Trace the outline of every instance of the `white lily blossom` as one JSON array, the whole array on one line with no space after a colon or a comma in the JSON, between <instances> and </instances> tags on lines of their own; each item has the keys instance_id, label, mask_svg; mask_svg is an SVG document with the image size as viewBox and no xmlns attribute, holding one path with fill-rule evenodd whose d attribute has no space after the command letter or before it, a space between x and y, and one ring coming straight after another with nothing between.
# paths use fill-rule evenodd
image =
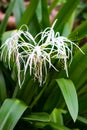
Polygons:
<instances>
[{"instance_id":1,"label":"white lily blossom","mask_svg":"<svg viewBox=\"0 0 87 130\"><path fill-rule=\"evenodd\" d=\"M28 69L29 69L30 75L34 75L34 78L38 80L41 86L45 81L46 81L48 69L52 67L54 70L58 71L58 69L53 65L52 60L54 58L56 58L58 60L62 59L64 62L64 68L66 72L66 73L68 77L67 60L70 58L72 62L72 57L73 45L77 47L83 53L81 49L74 43L65 37L64 36L60 36L60 33L58 32L55 33L53 28L54 28L56 21L55 21L50 29L50 27L47 28L43 31L38 34L34 37L29 33L28 28L26 25L22 25L22 26L19 30L13 32L10 38L9 37L1 47L2 51L1 52L1 59L3 59L3 56L5 61L8 60L8 64L10 69L11 69L11 58L12 58L16 65L18 73L18 83L20 87L21 87L25 79L25 76ZM21 72L23 72L24 78L23 82L22 80L21 82ZM26 31L23 31L22 28L23 27L26 27ZM38 38L40 38L40 39L37 43ZM6 51L5 55L4 57L4 53ZM22 66L24 67L21 67Z\"/></svg>"}]
</instances>

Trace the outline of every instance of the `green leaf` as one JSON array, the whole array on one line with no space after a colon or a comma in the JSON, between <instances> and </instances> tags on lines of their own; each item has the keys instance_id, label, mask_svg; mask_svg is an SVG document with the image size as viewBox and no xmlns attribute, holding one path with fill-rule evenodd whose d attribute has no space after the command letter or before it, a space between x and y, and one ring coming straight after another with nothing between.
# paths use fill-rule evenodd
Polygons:
<instances>
[{"instance_id":1,"label":"green leaf","mask_svg":"<svg viewBox=\"0 0 87 130\"><path fill-rule=\"evenodd\" d=\"M59 1L60 0L54 0L51 4L49 8L49 13L51 13L51 12L55 7Z\"/></svg>"},{"instance_id":2,"label":"green leaf","mask_svg":"<svg viewBox=\"0 0 87 130\"><path fill-rule=\"evenodd\" d=\"M60 89L62 93L66 103L69 111L71 115L73 120L76 121L78 114L78 103L77 94L75 88L75 87L72 81L68 79L66 79L60 78L62 79L58 79L56 80Z\"/></svg>"},{"instance_id":3,"label":"green leaf","mask_svg":"<svg viewBox=\"0 0 87 130\"><path fill-rule=\"evenodd\" d=\"M80 89L81 88L81 91L78 93L82 93L82 89L83 90L85 91L83 86L83 89L82 87L84 84L85 82L86 84L87 78L87 68L80 74L82 75L78 78L77 82L79 79L79 82L75 85L77 86L75 87ZM84 75L84 76L83 77L83 75ZM80 79L81 79L82 80L80 80ZM87 88L86 89L87 91Z\"/></svg>"},{"instance_id":4,"label":"green leaf","mask_svg":"<svg viewBox=\"0 0 87 130\"><path fill-rule=\"evenodd\" d=\"M48 12L48 5L47 0L41 0L42 12L42 24L43 28L45 28L49 26L50 26L50 24Z\"/></svg>"},{"instance_id":5,"label":"green leaf","mask_svg":"<svg viewBox=\"0 0 87 130\"><path fill-rule=\"evenodd\" d=\"M67 22L64 26L64 28L62 34L62 35L67 37L71 32L71 31L73 27L75 16L75 12L76 14L75 10Z\"/></svg>"},{"instance_id":6,"label":"green leaf","mask_svg":"<svg viewBox=\"0 0 87 130\"><path fill-rule=\"evenodd\" d=\"M85 115L87 112L87 102L86 104L87 100L87 93L84 93L86 94L80 95L79 100L79 112L81 115ZM82 87L84 87L83 85Z\"/></svg>"},{"instance_id":7,"label":"green leaf","mask_svg":"<svg viewBox=\"0 0 87 130\"><path fill-rule=\"evenodd\" d=\"M10 3L5 15L5 17L2 22L0 26L0 39L1 37L4 32L5 31L8 20L9 17L11 13L13 8L16 1L17 0L12 0Z\"/></svg>"},{"instance_id":8,"label":"green leaf","mask_svg":"<svg viewBox=\"0 0 87 130\"><path fill-rule=\"evenodd\" d=\"M50 86L46 86L49 87L52 89L46 88L46 92L43 92L47 94L44 94L44 97L42 98L45 98L44 102L46 103L43 103L43 111L46 111L50 113L51 111L52 113L52 111L56 106L56 105L58 102L59 98L59 94L60 94L57 87L53 87L55 86L54 83L53 83L51 87ZM48 90L49 90L49 93L46 93ZM53 90L53 88L54 88L54 89Z\"/></svg>"},{"instance_id":9,"label":"green leaf","mask_svg":"<svg viewBox=\"0 0 87 130\"><path fill-rule=\"evenodd\" d=\"M69 72L69 76L70 78L74 83L76 87L76 89L78 89L77 86L80 87L77 85L80 79L81 75L83 72L87 67L87 44L86 44L81 48L85 54L83 54L79 51L77 51L75 56L74 57L72 62L70 66Z\"/></svg>"},{"instance_id":10,"label":"green leaf","mask_svg":"<svg viewBox=\"0 0 87 130\"><path fill-rule=\"evenodd\" d=\"M44 112L40 112L38 113L32 113L26 117L22 118L25 120L29 121L33 121L46 122L50 122L50 118L49 114L48 114Z\"/></svg>"},{"instance_id":11,"label":"green leaf","mask_svg":"<svg viewBox=\"0 0 87 130\"><path fill-rule=\"evenodd\" d=\"M36 14L35 14L33 19L31 21L29 25L29 32L34 36L36 36L40 31L40 25L37 18Z\"/></svg>"},{"instance_id":12,"label":"green leaf","mask_svg":"<svg viewBox=\"0 0 87 130\"><path fill-rule=\"evenodd\" d=\"M11 76L9 72L6 68L2 62L0 62L0 67L3 72L3 75L4 73L6 84L7 82L6 86L8 90L8 92L10 88L10 90L14 89L15 83ZM9 87L7 87L7 86L8 86Z\"/></svg>"},{"instance_id":13,"label":"green leaf","mask_svg":"<svg viewBox=\"0 0 87 130\"><path fill-rule=\"evenodd\" d=\"M63 119L62 114L62 110L55 108L52 112L50 116L51 120L51 122L58 123L56 124L63 125Z\"/></svg>"},{"instance_id":14,"label":"green leaf","mask_svg":"<svg viewBox=\"0 0 87 130\"><path fill-rule=\"evenodd\" d=\"M42 11L41 4L41 0L39 0L38 5L36 10L36 14L39 22L41 22L42 18Z\"/></svg>"},{"instance_id":15,"label":"green leaf","mask_svg":"<svg viewBox=\"0 0 87 130\"><path fill-rule=\"evenodd\" d=\"M24 12L25 8L24 4L24 0L16 0L13 10L13 11L16 21L17 26L18 24L19 23L22 16Z\"/></svg>"},{"instance_id":16,"label":"green leaf","mask_svg":"<svg viewBox=\"0 0 87 130\"><path fill-rule=\"evenodd\" d=\"M57 123L50 123L51 127L55 129L56 130L70 130L70 129L64 126L57 125L59 124Z\"/></svg>"},{"instance_id":17,"label":"green leaf","mask_svg":"<svg viewBox=\"0 0 87 130\"><path fill-rule=\"evenodd\" d=\"M64 26L67 22L71 16L72 14L75 10L80 1L81 0L66 0L68 1L64 4L56 17L56 19L58 19L57 23L56 24L54 29L56 30L54 31L57 31L61 33L62 33Z\"/></svg>"},{"instance_id":18,"label":"green leaf","mask_svg":"<svg viewBox=\"0 0 87 130\"><path fill-rule=\"evenodd\" d=\"M2 103L5 99L7 97L6 88L5 81L2 73L0 69L0 104L2 104Z\"/></svg>"},{"instance_id":19,"label":"green leaf","mask_svg":"<svg viewBox=\"0 0 87 130\"><path fill-rule=\"evenodd\" d=\"M68 36L70 40L77 41L81 40L82 38L87 37L87 20L80 25Z\"/></svg>"},{"instance_id":20,"label":"green leaf","mask_svg":"<svg viewBox=\"0 0 87 130\"><path fill-rule=\"evenodd\" d=\"M27 73L26 76L25 81L21 89L20 89L18 85L16 87L13 94L13 97L16 98L23 100L28 106L30 102L31 102L32 98L35 93L37 89L37 84L33 82L32 83L32 78L31 78L29 73Z\"/></svg>"},{"instance_id":21,"label":"green leaf","mask_svg":"<svg viewBox=\"0 0 87 130\"><path fill-rule=\"evenodd\" d=\"M47 126L51 126L53 129L54 130L72 130L64 126L61 126L56 123L50 122L51 123L41 122L36 122L34 125L38 128L42 128Z\"/></svg>"},{"instance_id":22,"label":"green leaf","mask_svg":"<svg viewBox=\"0 0 87 130\"><path fill-rule=\"evenodd\" d=\"M0 130L13 130L13 128L14 128L18 121L21 117L24 111L26 110L27 106L22 102L16 99L6 99L3 104L0 110Z\"/></svg>"},{"instance_id":23,"label":"green leaf","mask_svg":"<svg viewBox=\"0 0 87 130\"><path fill-rule=\"evenodd\" d=\"M80 117L79 115L77 119L81 122L87 125L87 119L81 116Z\"/></svg>"},{"instance_id":24,"label":"green leaf","mask_svg":"<svg viewBox=\"0 0 87 130\"><path fill-rule=\"evenodd\" d=\"M23 24L27 24L28 25L33 17L35 13L39 0L31 0L29 5L25 11L22 17L18 26L19 27Z\"/></svg>"}]
</instances>

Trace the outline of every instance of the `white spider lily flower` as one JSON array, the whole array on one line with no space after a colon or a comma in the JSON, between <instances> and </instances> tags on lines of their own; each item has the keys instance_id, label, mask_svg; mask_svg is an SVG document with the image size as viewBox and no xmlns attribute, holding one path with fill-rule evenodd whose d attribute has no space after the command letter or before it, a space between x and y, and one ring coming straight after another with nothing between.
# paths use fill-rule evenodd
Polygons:
<instances>
[{"instance_id":1,"label":"white spider lily flower","mask_svg":"<svg viewBox=\"0 0 87 130\"><path fill-rule=\"evenodd\" d=\"M80 49L78 45L77 45L73 42L71 41L67 38L63 36L60 36L60 33L58 32L55 33L53 28L54 28L56 21L55 21L50 29L49 27L44 30L44 31L37 35L41 35L41 40L40 38L39 44L43 43L42 44L42 46L46 49L50 51L49 54L51 57L52 58L63 59L64 63L64 68L66 72L68 78L67 60L70 59L70 64L72 61L72 56L73 58L72 54L73 50L73 46L76 46L84 55L84 52ZM51 47L47 48L48 46L52 46Z\"/></svg>"},{"instance_id":2,"label":"white spider lily flower","mask_svg":"<svg viewBox=\"0 0 87 130\"><path fill-rule=\"evenodd\" d=\"M12 54L14 58L14 55L18 52L17 49L18 51L17 45L18 47L18 33L14 32L15 33L12 33L11 37L7 39L5 43L1 46L2 50L1 56L1 60L3 56L5 51L6 51L6 55L4 57L6 58L4 58L6 62L7 57L8 59L9 69L10 67L10 61Z\"/></svg>"},{"instance_id":3,"label":"white spider lily flower","mask_svg":"<svg viewBox=\"0 0 87 130\"><path fill-rule=\"evenodd\" d=\"M21 63L20 62L21 60L24 65L25 63L23 57L19 51L20 48L22 48L22 45L19 45L19 38L22 39L21 34L23 33L21 32L23 31L20 30L12 32L11 37L7 39L5 43L1 46L2 51L1 52L1 59L5 58L4 59L5 63L8 59L8 65L10 70L11 68L11 58L13 61L13 63L14 61L17 67L18 75L18 81L20 87L22 83L21 84L20 76L21 78L20 74L22 70L21 69ZM5 56L4 54L5 52Z\"/></svg>"},{"instance_id":4,"label":"white spider lily flower","mask_svg":"<svg viewBox=\"0 0 87 130\"><path fill-rule=\"evenodd\" d=\"M30 75L34 75L34 78L38 80L41 86L45 81L46 81L48 69L52 67L54 70L58 71L58 69L53 65L52 60L54 58L58 60L63 60L64 64L64 68L66 72L67 78L68 76L67 61L69 58L72 62L72 56L73 46L75 46L83 53L81 49L74 43L65 37L64 36L60 36L60 34L59 32L55 33L53 28L54 28L56 21L55 21L50 29L50 27L47 28L43 31L39 33L34 37L28 32L28 28L26 25L22 25L22 26L18 31L12 33L11 37L7 39L5 43L1 46L2 51L1 54L1 59L3 58L5 49L7 49L5 57L5 62L7 58L8 60L8 64L10 69L10 61L12 57L16 65L18 73L17 78L18 76L18 83L20 87L21 87L25 79L25 76L28 69L29 69ZM21 72L23 72L24 79L22 82L21 79ZM23 27L26 27L26 31L23 31L22 28ZM37 43L37 41L40 37L40 39Z\"/></svg>"},{"instance_id":5,"label":"white spider lily flower","mask_svg":"<svg viewBox=\"0 0 87 130\"><path fill-rule=\"evenodd\" d=\"M43 82L45 82L47 74L47 62L51 68L52 66L57 72L57 69L53 66L51 62L51 58L49 54L49 53L46 52L42 46L36 45L38 46L32 46L34 47L32 51L31 49L31 52L28 53L28 57L27 60L25 67L25 69L24 73L25 71L25 75L28 67L29 66L30 70L30 74L31 76L33 72L35 78L37 78L41 86ZM43 69L45 74L44 76L43 71ZM45 77L44 79L43 81L43 77Z\"/></svg>"}]
</instances>

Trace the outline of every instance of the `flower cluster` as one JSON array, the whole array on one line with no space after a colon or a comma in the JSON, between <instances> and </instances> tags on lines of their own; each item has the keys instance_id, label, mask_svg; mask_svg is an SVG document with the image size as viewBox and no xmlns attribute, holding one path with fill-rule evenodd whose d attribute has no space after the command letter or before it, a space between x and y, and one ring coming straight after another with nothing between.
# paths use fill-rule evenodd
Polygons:
<instances>
[{"instance_id":1,"label":"flower cluster","mask_svg":"<svg viewBox=\"0 0 87 130\"><path fill-rule=\"evenodd\" d=\"M74 45L82 51L76 44L70 41L70 40L63 36L60 36L59 32L55 33L53 27L54 29L55 23L57 21L55 21L50 29L50 27L47 28L43 31L38 34L34 37L30 34L26 25L22 25L26 27L26 31L22 31L22 27L18 30L13 32L11 35L11 37L7 39L5 43L1 46L2 51L1 54L1 59L4 57L5 62L8 58L8 64L10 69L11 67L11 57L16 65L18 73L18 82L20 87L22 86L24 79L22 82L21 79L21 71L23 72L24 78L28 69L29 69L30 75L34 74L35 79L39 79L38 80L41 86L46 80L48 69L49 68L54 68L57 72L58 70L52 63L52 58L61 59L64 61L64 68L66 72L66 73L68 77L67 63L67 59L69 59L69 57L72 61L72 55L73 45ZM5 49L6 51L5 57L4 55Z\"/></svg>"}]
</instances>

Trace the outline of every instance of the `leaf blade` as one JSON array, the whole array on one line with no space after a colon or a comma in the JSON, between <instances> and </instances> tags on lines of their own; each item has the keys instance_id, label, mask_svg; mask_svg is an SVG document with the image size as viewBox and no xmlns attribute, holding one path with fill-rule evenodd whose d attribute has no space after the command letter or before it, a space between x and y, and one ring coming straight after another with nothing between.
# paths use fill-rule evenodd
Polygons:
<instances>
[{"instance_id":1,"label":"leaf blade","mask_svg":"<svg viewBox=\"0 0 87 130\"><path fill-rule=\"evenodd\" d=\"M39 0L31 0L29 5L25 11L22 17L18 26L18 28L23 24L27 24L28 25L33 17L35 13ZM31 12L31 10L32 10L32 11Z\"/></svg>"},{"instance_id":2,"label":"leaf blade","mask_svg":"<svg viewBox=\"0 0 87 130\"><path fill-rule=\"evenodd\" d=\"M3 101L4 101L7 96L6 89L5 81L2 73L0 69L0 105L1 105Z\"/></svg>"},{"instance_id":3,"label":"leaf blade","mask_svg":"<svg viewBox=\"0 0 87 130\"><path fill-rule=\"evenodd\" d=\"M58 20L54 28L56 32L57 31L59 32L62 33L64 26L71 16L72 14L75 10L75 9L80 1L81 0L70 0L72 1L68 0L67 1L64 5L63 5L58 14L56 17L57 20L58 18Z\"/></svg>"},{"instance_id":4,"label":"leaf blade","mask_svg":"<svg viewBox=\"0 0 87 130\"><path fill-rule=\"evenodd\" d=\"M49 26L50 26L49 16L48 11L47 5L48 6L47 0L43 0L41 1L42 13L42 22L43 28L45 28Z\"/></svg>"},{"instance_id":5,"label":"leaf blade","mask_svg":"<svg viewBox=\"0 0 87 130\"><path fill-rule=\"evenodd\" d=\"M87 36L87 20L80 25L68 36L70 40L77 41L78 41Z\"/></svg>"},{"instance_id":6,"label":"leaf blade","mask_svg":"<svg viewBox=\"0 0 87 130\"><path fill-rule=\"evenodd\" d=\"M10 3L5 15L4 19L1 24L0 27L0 38L4 32L5 31L8 20L9 17L11 13L13 8L16 1L17 0L12 0L11 3Z\"/></svg>"},{"instance_id":7,"label":"leaf blade","mask_svg":"<svg viewBox=\"0 0 87 130\"><path fill-rule=\"evenodd\" d=\"M20 101L16 99L6 99L2 106L0 110L0 117L1 115L0 122L0 129L2 130L6 129L4 130L13 130L14 127L18 121L25 110L26 110L27 106Z\"/></svg>"},{"instance_id":8,"label":"leaf blade","mask_svg":"<svg viewBox=\"0 0 87 130\"><path fill-rule=\"evenodd\" d=\"M73 58L73 60L70 66L69 71L69 76L70 78L74 83L76 87L77 90L79 86L77 85L80 79L81 75L87 67L87 44L86 44L81 48L85 54L82 54L79 50Z\"/></svg>"},{"instance_id":9,"label":"leaf blade","mask_svg":"<svg viewBox=\"0 0 87 130\"><path fill-rule=\"evenodd\" d=\"M17 0L15 3L13 10L14 15L16 20L16 25L18 25L18 23L19 23L22 16L25 10L24 4L24 0Z\"/></svg>"},{"instance_id":10,"label":"leaf blade","mask_svg":"<svg viewBox=\"0 0 87 130\"><path fill-rule=\"evenodd\" d=\"M59 85L59 87L62 93L66 103L69 111L73 120L76 121L78 114L78 101L76 92L73 82L71 80L60 78L62 79L58 79L56 80L58 85Z\"/></svg>"},{"instance_id":11,"label":"leaf blade","mask_svg":"<svg viewBox=\"0 0 87 130\"><path fill-rule=\"evenodd\" d=\"M50 117L48 113L42 112L38 112L40 113L32 113L26 117L22 118L25 120L29 121L33 121L46 122L50 122Z\"/></svg>"}]
</instances>

